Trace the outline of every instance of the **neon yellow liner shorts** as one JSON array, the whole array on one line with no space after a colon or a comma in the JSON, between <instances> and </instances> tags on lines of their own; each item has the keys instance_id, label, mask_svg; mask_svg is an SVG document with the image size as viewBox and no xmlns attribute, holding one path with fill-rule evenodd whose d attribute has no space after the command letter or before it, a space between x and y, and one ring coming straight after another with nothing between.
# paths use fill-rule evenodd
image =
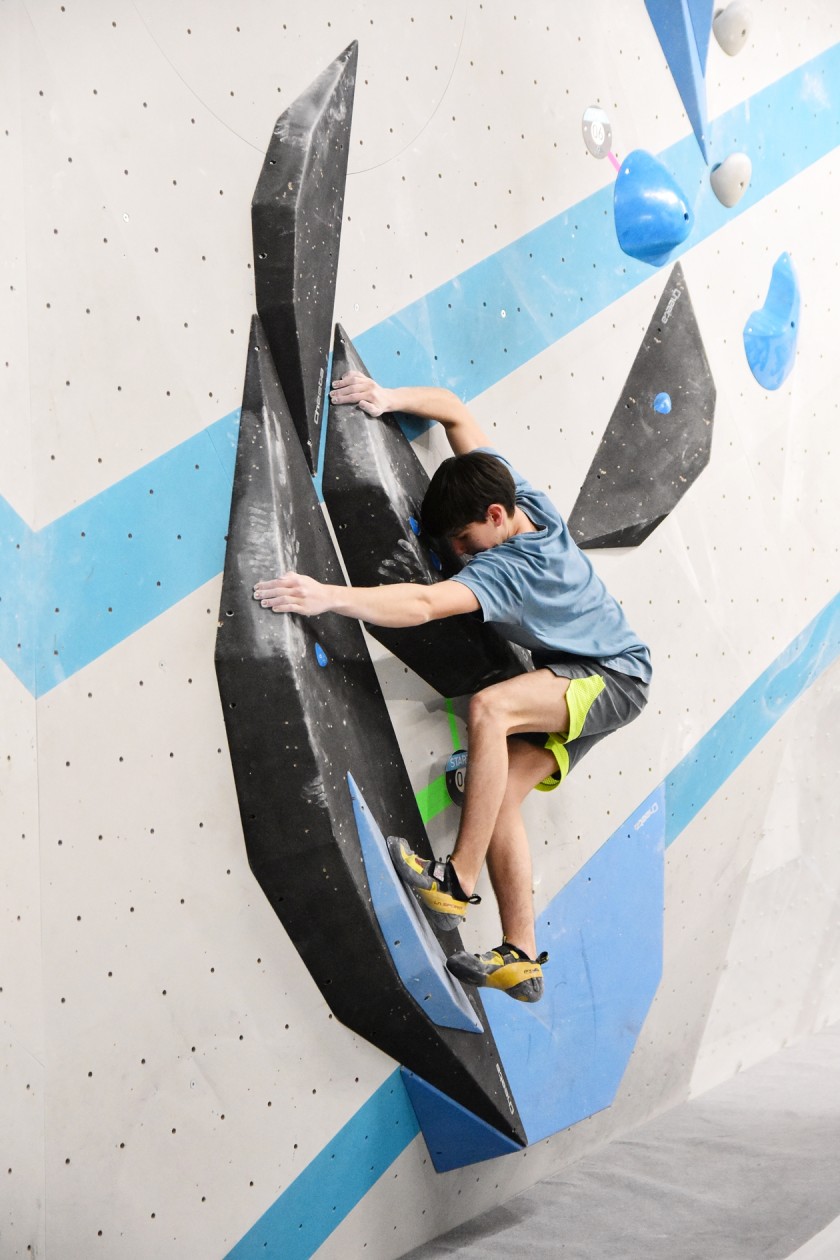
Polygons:
<instances>
[{"instance_id":1,"label":"neon yellow liner shorts","mask_svg":"<svg viewBox=\"0 0 840 1260\"><path fill-rule=\"evenodd\" d=\"M538 668L549 668L558 676L572 679L566 696L570 715L569 734L557 733L530 734L521 736L546 748L554 755L558 769L536 786L543 791L553 790L589 750L608 734L626 725L640 714L647 702L650 686L638 677L608 668L599 660L580 657L567 657L536 663Z\"/></svg>"}]
</instances>

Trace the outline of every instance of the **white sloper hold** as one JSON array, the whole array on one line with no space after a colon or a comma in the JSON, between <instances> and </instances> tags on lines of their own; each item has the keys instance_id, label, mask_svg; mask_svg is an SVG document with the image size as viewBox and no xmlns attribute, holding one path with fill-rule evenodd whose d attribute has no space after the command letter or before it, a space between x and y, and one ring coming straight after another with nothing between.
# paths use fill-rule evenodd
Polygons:
<instances>
[{"instance_id":1,"label":"white sloper hold","mask_svg":"<svg viewBox=\"0 0 840 1260\"><path fill-rule=\"evenodd\" d=\"M732 153L723 162L713 168L710 174L710 183L717 199L726 207L732 207L741 199L750 183L752 170L751 160L746 153Z\"/></svg>"},{"instance_id":2,"label":"white sloper hold","mask_svg":"<svg viewBox=\"0 0 840 1260\"><path fill-rule=\"evenodd\" d=\"M733 0L727 7L716 12L713 19L713 30L719 46L730 56L734 56L741 51L747 41L752 27L753 17L751 9L741 0Z\"/></svg>"}]
</instances>

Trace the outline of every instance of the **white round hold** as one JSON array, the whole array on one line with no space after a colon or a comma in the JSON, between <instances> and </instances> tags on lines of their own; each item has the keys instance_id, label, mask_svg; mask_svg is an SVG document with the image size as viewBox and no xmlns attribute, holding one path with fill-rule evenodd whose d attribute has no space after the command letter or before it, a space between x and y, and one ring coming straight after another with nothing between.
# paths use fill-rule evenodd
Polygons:
<instances>
[{"instance_id":1,"label":"white round hold","mask_svg":"<svg viewBox=\"0 0 840 1260\"><path fill-rule=\"evenodd\" d=\"M741 199L750 183L752 169L750 157L744 153L732 153L722 163L712 169L710 176L710 183L717 199L726 207L732 207Z\"/></svg>"},{"instance_id":2,"label":"white round hold","mask_svg":"<svg viewBox=\"0 0 840 1260\"><path fill-rule=\"evenodd\" d=\"M741 0L733 0L726 8L716 12L713 19L713 30L718 43L727 55L734 56L743 48L750 34L753 18L752 12L748 5Z\"/></svg>"}]
</instances>

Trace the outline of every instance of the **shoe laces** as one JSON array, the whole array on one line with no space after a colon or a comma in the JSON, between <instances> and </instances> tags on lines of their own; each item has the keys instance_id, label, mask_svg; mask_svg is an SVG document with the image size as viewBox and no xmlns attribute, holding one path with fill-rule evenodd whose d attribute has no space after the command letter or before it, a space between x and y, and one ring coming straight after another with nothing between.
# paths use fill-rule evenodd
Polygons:
<instances>
[{"instance_id":1,"label":"shoe laces","mask_svg":"<svg viewBox=\"0 0 840 1260\"><path fill-rule=\"evenodd\" d=\"M456 871L450 860L451 855L447 855L446 859L439 859L435 862L431 871L432 877L438 880L443 890L461 898L468 904L477 905L481 903L481 897L475 893L467 896L460 884Z\"/></svg>"},{"instance_id":2,"label":"shoe laces","mask_svg":"<svg viewBox=\"0 0 840 1260\"><path fill-rule=\"evenodd\" d=\"M537 957L533 959L522 949L503 938L503 943L494 951L503 956L507 952L512 952L519 961L535 962L539 965L545 965L549 960L549 956L547 951L541 952Z\"/></svg>"}]
</instances>

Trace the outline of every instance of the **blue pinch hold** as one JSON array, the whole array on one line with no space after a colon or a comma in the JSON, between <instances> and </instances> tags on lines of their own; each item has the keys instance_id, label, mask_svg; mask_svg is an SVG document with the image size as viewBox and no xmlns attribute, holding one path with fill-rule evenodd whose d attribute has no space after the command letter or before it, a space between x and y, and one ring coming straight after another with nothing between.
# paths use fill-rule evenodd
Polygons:
<instances>
[{"instance_id":1,"label":"blue pinch hold","mask_svg":"<svg viewBox=\"0 0 840 1260\"><path fill-rule=\"evenodd\" d=\"M684 194L670 173L660 161L644 150L633 150L623 162L614 187L614 216L618 242L623 252L634 258L657 267L668 260L670 253L688 237L693 226L693 215Z\"/></svg>"},{"instance_id":2,"label":"blue pinch hold","mask_svg":"<svg viewBox=\"0 0 840 1260\"><path fill-rule=\"evenodd\" d=\"M654 397L653 406L654 410L661 414L669 414L672 409L672 401L670 395L666 392L661 392Z\"/></svg>"},{"instance_id":3,"label":"blue pinch hold","mask_svg":"<svg viewBox=\"0 0 840 1260\"><path fill-rule=\"evenodd\" d=\"M801 300L798 280L788 253L784 252L774 264L766 300L762 308L752 312L744 328L743 337L746 356L751 372L760 385L767 390L777 390L788 377L794 365L799 332L799 321Z\"/></svg>"},{"instance_id":4,"label":"blue pinch hold","mask_svg":"<svg viewBox=\"0 0 840 1260\"><path fill-rule=\"evenodd\" d=\"M415 535L419 535L421 530L420 524L418 520L412 515L409 518L409 525L412 531Z\"/></svg>"},{"instance_id":5,"label":"blue pinch hold","mask_svg":"<svg viewBox=\"0 0 840 1260\"><path fill-rule=\"evenodd\" d=\"M322 668L328 666L328 657L324 650L319 643L316 642L314 649L317 662Z\"/></svg>"},{"instance_id":6,"label":"blue pinch hold","mask_svg":"<svg viewBox=\"0 0 840 1260\"><path fill-rule=\"evenodd\" d=\"M429 549L429 556L433 567L438 571L442 571L442 561L435 551Z\"/></svg>"}]
</instances>

